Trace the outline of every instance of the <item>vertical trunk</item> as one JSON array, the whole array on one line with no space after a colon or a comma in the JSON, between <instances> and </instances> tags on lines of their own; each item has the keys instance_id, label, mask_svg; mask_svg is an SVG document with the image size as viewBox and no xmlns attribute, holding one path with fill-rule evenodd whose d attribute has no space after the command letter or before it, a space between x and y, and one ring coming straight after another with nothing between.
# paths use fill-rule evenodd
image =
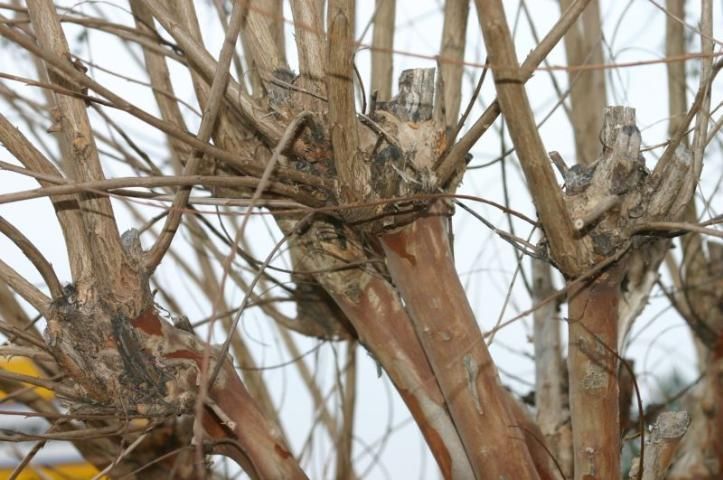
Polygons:
<instances>
[{"instance_id":1,"label":"vertical trunk","mask_svg":"<svg viewBox=\"0 0 723 480\"><path fill-rule=\"evenodd\" d=\"M291 241L291 247L299 253L295 267L301 272L306 271L317 272L313 276L334 300L356 332L360 343L370 352L390 377L420 429L445 479L470 479L474 476L461 441L446 407L444 398L397 292L383 274L368 266L350 269L348 265L368 265L368 258L357 237L349 230L345 230L343 235L332 225L318 220L304 234L295 236ZM277 217L279 225L283 232L292 232L296 225L296 219Z\"/></svg>"},{"instance_id":2,"label":"vertical trunk","mask_svg":"<svg viewBox=\"0 0 723 480\"><path fill-rule=\"evenodd\" d=\"M570 390L570 405L572 421L574 453L574 472L576 480L604 480L620 477L620 437L617 368L618 362L615 353L617 342L617 317L620 289L621 272L616 266L587 284L572 291L569 300L569 350L568 363Z\"/></svg>"},{"instance_id":3,"label":"vertical trunk","mask_svg":"<svg viewBox=\"0 0 723 480\"><path fill-rule=\"evenodd\" d=\"M381 238L391 275L406 304L423 348L434 372L477 477L483 479L532 479L539 478L528 450L524 443L524 433L510 411L495 368L455 270L448 240L447 217L438 215L417 220L397 233L388 233Z\"/></svg>"},{"instance_id":4,"label":"vertical trunk","mask_svg":"<svg viewBox=\"0 0 723 480\"><path fill-rule=\"evenodd\" d=\"M445 2L444 11L444 21L440 54L440 74L442 78L442 91L436 94L441 99L444 108L446 128L452 132L456 129L458 120L461 101L461 85L464 68L464 57L466 41L466 35L469 11L469 2L451 2ZM450 138L451 143L456 138Z\"/></svg>"},{"instance_id":5,"label":"vertical trunk","mask_svg":"<svg viewBox=\"0 0 723 480\"><path fill-rule=\"evenodd\" d=\"M535 310L533 317L535 364L535 397L537 409L537 422L544 436L546 443L557 460L565 477L569 479L572 475L572 450L571 431L569 423L569 411L563 389L566 384L564 367L561 350L560 323L557 302L547 302ZM540 260L534 259L532 264L533 284L533 303L542 302L554 292L550 265Z\"/></svg>"},{"instance_id":6,"label":"vertical trunk","mask_svg":"<svg viewBox=\"0 0 723 480\"><path fill-rule=\"evenodd\" d=\"M338 378L340 394L342 400L341 413L341 424L339 434L337 450L336 479L352 480L356 478L354 474L353 465L353 438L354 428L357 381L356 374L357 369L356 354L356 342L352 340L347 343L346 361L344 363L345 380L342 385L341 378Z\"/></svg>"},{"instance_id":7,"label":"vertical trunk","mask_svg":"<svg viewBox=\"0 0 723 480\"><path fill-rule=\"evenodd\" d=\"M444 398L399 298L392 285L382 278L375 276L369 280L356 303L346 296L330 292L358 332L361 341L370 351L384 368L405 402L421 431L445 479L470 479L474 477L462 443L447 411Z\"/></svg>"}]
</instances>

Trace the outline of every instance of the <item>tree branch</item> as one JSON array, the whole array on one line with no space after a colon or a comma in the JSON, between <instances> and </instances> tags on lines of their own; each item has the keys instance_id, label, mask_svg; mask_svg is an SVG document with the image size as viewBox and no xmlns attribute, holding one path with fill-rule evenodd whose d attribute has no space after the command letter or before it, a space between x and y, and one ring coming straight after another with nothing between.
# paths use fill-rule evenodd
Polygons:
<instances>
[{"instance_id":1,"label":"tree branch","mask_svg":"<svg viewBox=\"0 0 723 480\"><path fill-rule=\"evenodd\" d=\"M578 246L575 240L573 227L545 150L536 127L525 89L523 85L527 74L519 67L501 0L476 0L478 14L495 80L499 103L526 178L535 205L540 216L553 257L562 271L569 275L578 273Z\"/></svg>"},{"instance_id":2,"label":"tree branch","mask_svg":"<svg viewBox=\"0 0 723 480\"><path fill-rule=\"evenodd\" d=\"M207 104L205 108L200 127L196 136L199 142L207 143L210 139L220 111L229 75L229 69L242 22L244 12L240 2L235 2L233 8L214 76ZM181 221L184 208L187 204L192 188L181 188L177 193L168 215L161 233L152 248L146 253L145 266L148 272L153 272L160 262L169 247ZM187 176L195 174L202 160L202 152L195 150L183 169L183 175Z\"/></svg>"},{"instance_id":3,"label":"tree branch","mask_svg":"<svg viewBox=\"0 0 723 480\"><path fill-rule=\"evenodd\" d=\"M469 2L465 1L461 2L449 1L444 4L444 21L440 52L440 73L442 80L442 91L437 92L438 99L441 99L445 114L445 124L449 131L454 133L458 120L461 101L461 85L464 68L464 59L469 8ZM447 142L453 142L456 138L449 138Z\"/></svg>"},{"instance_id":4,"label":"tree branch","mask_svg":"<svg viewBox=\"0 0 723 480\"><path fill-rule=\"evenodd\" d=\"M113 291L117 274L122 271L125 260L113 211L109 199L85 195L78 195L85 235L78 234L72 238L66 238L66 245L79 245L91 262L83 263L82 267L74 265L75 281L89 281L94 278L95 286L102 290ZM55 99L56 104L54 113L60 125L60 144L63 155L66 173L74 179L80 181L93 181L105 179L84 102L79 99L56 94ZM56 13L52 0L29 0L27 5L38 45L58 58L64 58L66 66L71 66L72 61L66 40ZM64 77L51 70L49 76L51 82L76 90L80 87L68 83Z\"/></svg>"},{"instance_id":5,"label":"tree branch","mask_svg":"<svg viewBox=\"0 0 723 480\"><path fill-rule=\"evenodd\" d=\"M380 101L387 101L391 99L392 95L393 61L393 48L396 6L396 0L376 0L376 8L373 20L374 24L372 41L371 92L372 96L376 92Z\"/></svg>"},{"instance_id":6,"label":"tree branch","mask_svg":"<svg viewBox=\"0 0 723 480\"><path fill-rule=\"evenodd\" d=\"M0 259L0 279L4 281L12 289L44 316L46 316L51 300L45 294L19 274L10 266Z\"/></svg>"},{"instance_id":7,"label":"tree branch","mask_svg":"<svg viewBox=\"0 0 723 480\"><path fill-rule=\"evenodd\" d=\"M441 159L436 171L441 184L446 185L454 175L456 171L464 165L465 156L473 146L492 124L500 114L500 105L496 99L485 111L469 130L451 150L447 156ZM563 13L558 21L532 52L528 56L520 67L522 77L525 82L530 78L537 67L557 44L564 34L576 20L591 0L577 0Z\"/></svg>"},{"instance_id":8,"label":"tree branch","mask_svg":"<svg viewBox=\"0 0 723 480\"><path fill-rule=\"evenodd\" d=\"M326 82L327 86L329 126L338 181L339 197L343 204L365 199L368 193L370 176L369 170L364 164L359 151L359 139L355 111L353 78L354 74L353 58L354 48L355 2L351 0L330 0L328 10L329 37Z\"/></svg>"},{"instance_id":9,"label":"tree branch","mask_svg":"<svg viewBox=\"0 0 723 480\"><path fill-rule=\"evenodd\" d=\"M0 231L11 240L34 265L47 285L53 299L58 299L63 297L63 289L52 266L31 241L16 228L0 215Z\"/></svg>"}]
</instances>

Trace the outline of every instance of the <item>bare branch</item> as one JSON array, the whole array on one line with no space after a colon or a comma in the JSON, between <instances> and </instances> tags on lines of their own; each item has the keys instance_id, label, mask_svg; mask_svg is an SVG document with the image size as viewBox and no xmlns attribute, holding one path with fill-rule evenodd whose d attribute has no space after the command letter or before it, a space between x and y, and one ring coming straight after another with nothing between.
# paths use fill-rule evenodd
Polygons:
<instances>
[{"instance_id":1,"label":"bare branch","mask_svg":"<svg viewBox=\"0 0 723 480\"><path fill-rule=\"evenodd\" d=\"M356 3L352 0L330 0L328 10L328 33L330 40L328 46L327 72L326 79L329 108L330 135L334 153L334 161L339 179L338 185L341 203L349 203L366 197L370 176L369 170L363 162L359 150L359 136L355 114L353 72L354 28L355 23L354 7Z\"/></svg>"},{"instance_id":2,"label":"bare branch","mask_svg":"<svg viewBox=\"0 0 723 480\"><path fill-rule=\"evenodd\" d=\"M83 228L82 220L77 200L71 195L59 195L50 197L66 241L66 246L70 260L71 270L76 279L84 269L83 263L87 261L87 253L83 251L83 245L70 241L75 238L83 238L85 234ZM43 175L49 175L57 177L62 176L52 163L16 128L10 123L4 115L0 112L0 139L9 152L28 169ZM42 177L38 176L38 182L43 186L49 185Z\"/></svg>"},{"instance_id":3,"label":"bare branch","mask_svg":"<svg viewBox=\"0 0 723 480\"><path fill-rule=\"evenodd\" d=\"M297 47L300 73L300 84L302 88L323 96L325 89L324 81L326 61L325 54L325 35L323 29L323 10L324 0L291 0L291 8L294 21L295 35L294 35ZM321 103L316 99L302 95L301 99L303 107L313 111L321 110Z\"/></svg>"},{"instance_id":4,"label":"bare branch","mask_svg":"<svg viewBox=\"0 0 723 480\"><path fill-rule=\"evenodd\" d=\"M227 30L225 39L216 68L208 100L198 132L196 136L199 142L207 143L212 135L222 103L229 75L229 68L234 54L236 41L243 21L243 8L240 3L235 2ZM181 221L183 209L186 205L191 192L191 188L181 188L177 193L162 231L156 242L146 255L145 265L148 272L153 272L160 262L169 247ZM202 152L195 151L186 164L183 170L183 175L194 175L201 162Z\"/></svg>"},{"instance_id":5,"label":"bare branch","mask_svg":"<svg viewBox=\"0 0 723 480\"><path fill-rule=\"evenodd\" d=\"M57 299L63 297L63 291L62 286L52 266L42 254L29 239L10 223L0 215L0 231L11 240L34 265L42 277L49 289L52 298Z\"/></svg>"},{"instance_id":6,"label":"bare branch","mask_svg":"<svg viewBox=\"0 0 723 480\"><path fill-rule=\"evenodd\" d=\"M209 83L214 79L217 63L204 47L200 44L184 29L174 20L170 12L159 2L146 2L146 5L160 23L177 42L189 59ZM242 117L260 133L270 143L275 144L281 136L282 132L276 122L269 118L262 115L256 115L256 107L248 96L236 81L230 78L225 92L226 98L230 105L237 108Z\"/></svg>"},{"instance_id":7,"label":"bare branch","mask_svg":"<svg viewBox=\"0 0 723 480\"><path fill-rule=\"evenodd\" d=\"M258 69L262 79L268 81L278 69L289 71L279 46L278 35L274 35L274 31L283 30L283 25L272 28L272 24L282 12L269 10L271 6L269 1L261 0L247 0L243 2L234 2L234 8L241 4L243 19L243 32L245 51L251 58Z\"/></svg>"},{"instance_id":8,"label":"bare branch","mask_svg":"<svg viewBox=\"0 0 723 480\"><path fill-rule=\"evenodd\" d=\"M463 168L465 155L494 122L500 113L500 106L497 100L490 105L469 130L451 150L447 156L441 160L437 168L438 176L442 185L446 185L458 169ZM558 21L532 52L527 57L520 67L523 82L527 81L531 76L534 70L557 44L564 34L576 20L591 0L576 0L574 4L563 13Z\"/></svg>"},{"instance_id":9,"label":"bare branch","mask_svg":"<svg viewBox=\"0 0 723 480\"><path fill-rule=\"evenodd\" d=\"M574 133L578 164L589 165L595 161L599 153L598 135L603 125L603 110L607 106L606 95L605 70L601 69L592 69L581 71L570 71L568 75L571 92L571 120ZM602 42L602 27L598 0L593 0L586 8L577 22L569 29L564 37L565 48L568 66L595 65L603 65ZM561 11L567 10L572 4L572 0L560 0Z\"/></svg>"},{"instance_id":10,"label":"bare branch","mask_svg":"<svg viewBox=\"0 0 723 480\"><path fill-rule=\"evenodd\" d=\"M578 246L574 238L574 230L536 126L523 84L527 75L524 71L525 66L519 68L514 48L502 4L499 0L477 1L478 14L487 47L498 94L498 101L503 112L535 205L543 223L546 237L549 242L552 254L561 269L568 274L573 274L577 271Z\"/></svg>"},{"instance_id":11,"label":"bare branch","mask_svg":"<svg viewBox=\"0 0 723 480\"><path fill-rule=\"evenodd\" d=\"M377 94L378 101L387 101L391 99L392 95L393 65L393 55L396 0L376 0L376 7L373 20L374 24L372 42L371 95Z\"/></svg>"},{"instance_id":12,"label":"bare branch","mask_svg":"<svg viewBox=\"0 0 723 480\"><path fill-rule=\"evenodd\" d=\"M24 299L40 313L46 316L51 301L48 297L32 284L26 280L0 258L0 280L4 281L7 285Z\"/></svg>"},{"instance_id":13,"label":"bare branch","mask_svg":"<svg viewBox=\"0 0 723 480\"><path fill-rule=\"evenodd\" d=\"M344 365L345 378L343 384L339 378L340 395L342 399L341 418L341 427L339 431L336 472L336 479L343 479L352 478L353 466L353 460L352 455L354 427L356 398L357 396L357 364L356 359L357 343L353 340L347 343L347 350Z\"/></svg>"},{"instance_id":14,"label":"bare branch","mask_svg":"<svg viewBox=\"0 0 723 480\"><path fill-rule=\"evenodd\" d=\"M233 188L243 188L256 187L260 184L261 180L254 177L212 176L191 175L193 176L143 177L122 177L94 182L50 186L31 190L4 194L0 194L0 204L45 197L55 195L84 192L89 193L101 193L129 187L137 187L192 186L196 185L209 187L218 186ZM276 182L267 182L265 186L267 191L286 195L293 191L294 187ZM140 196L152 198L156 195L141 195L137 192ZM321 205L321 202L312 202L312 205ZM132 192L122 192L127 196Z\"/></svg>"},{"instance_id":15,"label":"bare branch","mask_svg":"<svg viewBox=\"0 0 723 480\"><path fill-rule=\"evenodd\" d=\"M457 125L461 100L461 85L464 68L463 64L465 51L467 26L469 11L469 2L463 2L447 1L444 6L444 21L440 52L440 73L443 85L442 92L437 92L437 95L443 95L443 103L445 111L445 125L452 131ZM450 138L448 142L453 142L455 138Z\"/></svg>"},{"instance_id":16,"label":"bare branch","mask_svg":"<svg viewBox=\"0 0 723 480\"><path fill-rule=\"evenodd\" d=\"M545 437L546 443L560 463L565 476L569 477L572 470L572 449L569 422L564 421L569 418L569 410L564 407L565 403L563 390L565 383L561 348L560 321L557 302L547 302L533 312L535 364L535 402L537 409L537 423ZM552 282L551 267L541 260L532 259L533 301L537 305L556 291Z\"/></svg>"},{"instance_id":17,"label":"bare branch","mask_svg":"<svg viewBox=\"0 0 723 480\"><path fill-rule=\"evenodd\" d=\"M88 281L96 275L96 286L100 289L113 290L115 276L122 270L124 262L123 253L113 211L109 199L80 195L78 199L81 209L85 234L66 239L68 245L76 244L81 247L92 263L74 267L74 273L78 274L77 281ZM103 173L85 105L82 100L62 95L55 95L57 120L61 127L60 134L60 143L64 159L66 172L73 178L79 181L93 181L105 179ZM56 14L55 7L51 0L29 0L28 9L39 46L59 58L65 58L66 66L72 66L72 60L65 37ZM49 76L51 82L74 89L78 89L51 69Z\"/></svg>"}]
</instances>

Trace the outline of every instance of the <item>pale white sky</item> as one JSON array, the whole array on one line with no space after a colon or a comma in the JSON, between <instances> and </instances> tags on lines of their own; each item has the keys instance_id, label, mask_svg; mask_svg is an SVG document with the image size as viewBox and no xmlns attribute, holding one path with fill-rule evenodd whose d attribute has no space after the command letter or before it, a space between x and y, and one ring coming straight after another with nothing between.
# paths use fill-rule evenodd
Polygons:
<instances>
[{"instance_id":1,"label":"pale white sky","mask_svg":"<svg viewBox=\"0 0 723 480\"><path fill-rule=\"evenodd\" d=\"M355 457L357 473L367 472L366 478L438 478L435 465L404 405L385 376L378 378L374 361L360 348ZM510 245L499 240L480 223L461 210L455 216L455 248L457 263L482 329L490 329L500 318L507 319L530 306L529 298L518 277L504 314L502 305L516 266ZM278 405L295 453L308 441L312 452L303 462L311 478L332 478L333 444L320 427L310 434L314 421L310 399L292 367L274 368L291 360L268 325L270 321L255 309L245 313L241 327L260 365L271 367L265 374ZM627 354L635 358L645 396L656 391L656 379L676 369L689 378L694 374L695 359L686 327L677 315L669 310L656 318L668 302L655 298L637 323L637 330L655 318L655 323L640 333ZM606 58L618 63L662 58L666 17L649 1L603 0L601 9L606 43ZM663 63L608 71L608 103L635 107L644 142L650 146L665 141L667 111L665 67ZM441 0L397 0L395 49L425 55L438 54L442 25ZM0 205L0 213L25 233L52 262L62 281L70 278L60 231L46 199ZM500 331L490 349L500 368L502 381L518 393L528 393L534 380L530 321L524 320ZM88 43L73 41L79 29L66 24L66 32L78 55L130 77L145 80L140 70L124 50L104 34L92 32ZM297 338L301 350L313 352L303 359L316 373L327 393L337 381L335 367L344 357L344 346L318 345L313 339ZM209 315L211 307L172 265L164 264L157 273L157 279L186 301L184 313L193 321ZM460 192L503 202L500 163L468 173ZM575 157L571 129L563 111L558 109L540 129L547 150L558 150L569 162ZM538 72L526 87L538 119L545 117L557 100L547 72ZM98 71L91 72L100 81L121 91L124 97L153 113L157 112L151 95L145 88ZM162 136L115 110L112 114L126 126L126 131L152 155L163 155ZM514 156L507 160L511 207L530 215L535 216ZM528 0L538 34L543 36L559 17L558 2L550 0ZM278 237L270 219L256 218L250 223L251 244L257 257L265 257L272 245L269 232ZM59 2L91 15L97 7L111 14L117 22L130 23L126 2L115 0L104 2ZM0 51L0 71L34 76L23 51L3 45ZM222 39L215 15L206 8L211 2L198 0L199 18L211 52L217 53ZM706 196L712 192L722 173L720 141L707 157L701 190ZM485 55L474 7L470 13L466 60L483 64ZM0 236L0 255L22 274L40 283L40 277L7 240ZM500 150L500 138L490 131L473 149L473 166L498 157ZM524 14L518 19L515 37L520 60L535 46ZM0 193L36 188L27 178L0 171ZM434 66L434 62L403 54L395 55L395 77L405 68ZM175 67L173 79L181 98L194 103L188 75ZM480 204L468 204L500 228L507 229L507 219L498 211ZM138 225L120 202L114 201L121 231ZM358 29L360 33L373 11L373 1L359 1ZM130 175L130 170L106 156L104 166L108 176ZM465 103L481 69L470 66L463 96ZM369 52L362 51L357 54L357 65L363 77L368 78ZM492 81L485 82L479 103L486 106L494 97ZM230 285L226 288L229 305L238 305L244 294ZM548 57L552 66L565 64L562 44ZM22 94L40 98L36 90L14 82L10 86ZM173 245L184 255L192 255L182 233ZM721 39L721 2L715 2L716 37ZM504 1L511 22L515 20L519 1ZM697 24L697 2L690 2L688 23ZM719 81L714 87L713 107L721 101L723 90ZM198 118L189 113L187 119L190 130L198 128ZM522 223L515 224L517 234L525 237L530 233ZM564 72L554 72L564 90L568 79ZM289 33L288 54L293 67L294 45ZM145 214L149 217L161 211L156 207L146 207ZM648 165L654 164L658 150L647 154ZM12 109L4 113L25 127ZM6 151L0 150L0 159L11 161ZM699 44L691 33L691 49ZM688 62L688 71L696 70L695 62ZM231 216L224 221L237 222L239 217ZM470 118L482 111L478 105ZM369 32L364 43L372 41ZM283 257L276 264L285 265Z\"/></svg>"}]
</instances>

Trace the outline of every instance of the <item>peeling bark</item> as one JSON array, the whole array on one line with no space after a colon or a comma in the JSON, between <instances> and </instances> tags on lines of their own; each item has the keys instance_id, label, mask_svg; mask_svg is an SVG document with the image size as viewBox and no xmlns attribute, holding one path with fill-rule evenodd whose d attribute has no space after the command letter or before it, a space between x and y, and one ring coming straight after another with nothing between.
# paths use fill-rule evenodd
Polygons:
<instances>
[{"instance_id":1,"label":"peeling bark","mask_svg":"<svg viewBox=\"0 0 723 480\"><path fill-rule=\"evenodd\" d=\"M456 429L450 417L442 394L396 290L372 264L363 266L367 259L358 238L350 231L318 220L312 224L308 231L292 240L292 246L303 252L297 265L300 271L318 272L312 275L335 301L355 330L361 344L365 346L389 376L412 414L437 462L444 479L470 479L474 476ZM279 223L285 232L294 227L294 221L281 219Z\"/></svg>"},{"instance_id":2,"label":"peeling bark","mask_svg":"<svg viewBox=\"0 0 723 480\"><path fill-rule=\"evenodd\" d=\"M391 275L404 300L423 348L438 381L477 477L494 479L501 478L529 479L539 478L528 450L524 444L525 439L508 407L497 373L454 267L449 244L445 217L438 214L420 219L396 233L389 233L381 237ZM438 285L431 295L428 285Z\"/></svg>"},{"instance_id":3,"label":"peeling bark","mask_svg":"<svg viewBox=\"0 0 723 480\"><path fill-rule=\"evenodd\" d=\"M570 293L569 301L569 327L568 366L570 386L570 407L572 419L572 435L574 447L575 479L596 480L618 478L620 466L620 442L618 372L618 360L616 356L617 334L617 307L620 299L619 286L622 277L619 270L614 269L603 274L589 285Z\"/></svg>"}]
</instances>

